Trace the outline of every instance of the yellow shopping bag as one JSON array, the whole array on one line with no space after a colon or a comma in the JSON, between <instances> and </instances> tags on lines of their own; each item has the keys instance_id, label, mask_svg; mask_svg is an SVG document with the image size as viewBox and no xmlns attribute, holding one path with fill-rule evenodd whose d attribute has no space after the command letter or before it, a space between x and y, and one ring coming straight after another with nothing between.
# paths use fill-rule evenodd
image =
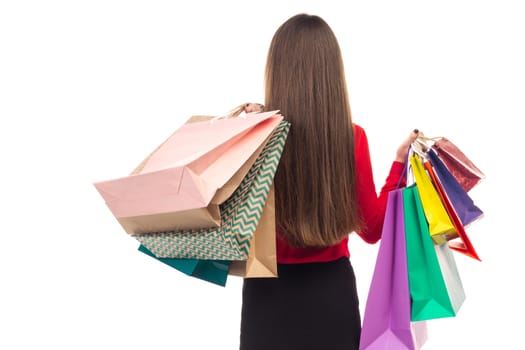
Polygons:
<instances>
[{"instance_id":1,"label":"yellow shopping bag","mask_svg":"<svg viewBox=\"0 0 525 350\"><path fill-rule=\"evenodd\" d=\"M413 154L410 158L410 162L416 184L425 215L429 226L429 231L433 241L437 244L441 244L458 237L458 234L446 209L430 177L426 171L419 155Z\"/></svg>"}]
</instances>

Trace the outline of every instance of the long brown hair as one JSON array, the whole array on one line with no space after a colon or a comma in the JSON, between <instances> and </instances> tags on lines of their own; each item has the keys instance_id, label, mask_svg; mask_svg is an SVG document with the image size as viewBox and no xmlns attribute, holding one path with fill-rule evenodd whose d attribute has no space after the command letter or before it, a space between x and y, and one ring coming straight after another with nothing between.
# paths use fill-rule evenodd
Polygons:
<instances>
[{"instance_id":1,"label":"long brown hair","mask_svg":"<svg viewBox=\"0 0 525 350\"><path fill-rule=\"evenodd\" d=\"M265 74L265 110L278 110L292 124L275 178L276 212L277 225L291 246L308 247L321 247L334 244L359 227L360 219L356 196L353 130L350 107L341 52L337 39L328 24L321 17L299 13L283 23L274 34L268 53Z\"/></svg>"}]
</instances>

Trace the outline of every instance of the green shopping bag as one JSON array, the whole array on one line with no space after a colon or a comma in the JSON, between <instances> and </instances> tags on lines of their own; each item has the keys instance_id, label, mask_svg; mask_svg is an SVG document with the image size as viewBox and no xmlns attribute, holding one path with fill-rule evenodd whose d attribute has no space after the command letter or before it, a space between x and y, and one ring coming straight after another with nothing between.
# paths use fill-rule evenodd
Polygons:
<instances>
[{"instance_id":1,"label":"green shopping bag","mask_svg":"<svg viewBox=\"0 0 525 350\"><path fill-rule=\"evenodd\" d=\"M465 299L463 287L453 255L447 243L435 244L430 236L428 226L420 199L417 186L412 185L403 189L403 196L407 259L409 285L411 300L411 321L418 321L455 316Z\"/></svg>"},{"instance_id":2,"label":"green shopping bag","mask_svg":"<svg viewBox=\"0 0 525 350\"><path fill-rule=\"evenodd\" d=\"M187 275L215 284L222 286L226 285L230 265L231 261L208 260L186 259L157 258L157 257L142 245L137 249L141 252L156 259L165 264Z\"/></svg>"}]
</instances>

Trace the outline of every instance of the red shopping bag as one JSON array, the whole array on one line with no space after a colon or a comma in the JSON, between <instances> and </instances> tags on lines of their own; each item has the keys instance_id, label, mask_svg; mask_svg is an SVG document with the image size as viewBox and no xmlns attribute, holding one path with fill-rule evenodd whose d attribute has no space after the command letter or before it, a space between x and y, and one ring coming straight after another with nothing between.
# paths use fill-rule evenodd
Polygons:
<instances>
[{"instance_id":1,"label":"red shopping bag","mask_svg":"<svg viewBox=\"0 0 525 350\"><path fill-rule=\"evenodd\" d=\"M448 241L449 247L454 250L462 253L477 260L481 261L475 249L468 236L464 227L448 197L430 162L426 161L424 165L436 188L440 196L457 234L456 238Z\"/></svg>"},{"instance_id":2,"label":"red shopping bag","mask_svg":"<svg viewBox=\"0 0 525 350\"><path fill-rule=\"evenodd\" d=\"M440 137L438 138L433 138L434 143L432 144L431 148L435 150L440 158L445 164L454 177L455 177L465 191L469 191L478 184L487 176L462 152L460 148L453 143L448 139L444 137Z\"/></svg>"}]
</instances>

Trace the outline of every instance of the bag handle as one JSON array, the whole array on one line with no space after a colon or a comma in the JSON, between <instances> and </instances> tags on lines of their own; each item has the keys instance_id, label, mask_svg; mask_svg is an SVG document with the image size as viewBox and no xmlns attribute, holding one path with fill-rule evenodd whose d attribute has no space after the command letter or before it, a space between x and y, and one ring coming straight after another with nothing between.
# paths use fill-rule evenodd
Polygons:
<instances>
[{"instance_id":1,"label":"bag handle","mask_svg":"<svg viewBox=\"0 0 525 350\"><path fill-rule=\"evenodd\" d=\"M264 105L257 103L244 103L234 108L225 114L217 116L201 115L194 115L189 118L186 122L186 124L198 122L206 122L213 123L220 119L226 119L238 117L244 112L245 113L260 112L264 110Z\"/></svg>"},{"instance_id":2,"label":"bag handle","mask_svg":"<svg viewBox=\"0 0 525 350\"><path fill-rule=\"evenodd\" d=\"M245 114L256 112L262 112L264 109L264 105L257 103L244 103L234 108L228 112L224 115L215 117L210 120L212 123L217 120L222 119L226 119L238 117L244 112Z\"/></svg>"},{"instance_id":3,"label":"bag handle","mask_svg":"<svg viewBox=\"0 0 525 350\"><path fill-rule=\"evenodd\" d=\"M423 142L436 142L440 140L445 138L444 136L428 137L422 134L420 135L418 135L418 141Z\"/></svg>"},{"instance_id":4,"label":"bag handle","mask_svg":"<svg viewBox=\"0 0 525 350\"><path fill-rule=\"evenodd\" d=\"M426 153L430 147L427 142L422 139L418 136L411 145L411 146L415 153L416 153L422 157L424 158Z\"/></svg>"},{"instance_id":5,"label":"bag handle","mask_svg":"<svg viewBox=\"0 0 525 350\"><path fill-rule=\"evenodd\" d=\"M194 116L189 119L186 123L190 123L204 121L209 120L211 124L216 120L221 119L238 117L241 113L246 112L244 113L260 112L264 110L264 105L257 103L245 103L238 106L231 110L226 114L222 116L217 117L199 116ZM163 142L152 152L132 171L130 175L135 175L140 173L148 161L151 157L164 143Z\"/></svg>"},{"instance_id":6,"label":"bag handle","mask_svg":"<svg viewBox=\"0 0 525 350\"><path fill-rule=\"evenodd\" d=\"M424 135L422 131L418 131L418 135L417 137L408 148L408 150L404 168L401 176L395 188L399 188L402 178L405 177L408 185L409 181L409 177L412 176L410 167L409 162L410 157L415 154L421 158L419 159L427 159L426 153L432 148L432 144L442 139L446 138L442 136L432 137L428 137Z\"/></svg>"},{"instance_id":7,"label":"bag handle","mask_svg":"<svg viewBox=\"0 0 525 350\"><path fill-rule=\"evenodd\" d=\"M414 153L423 158L425 152L423 146L428 147L424 142L419 140L420 138L424 138L423 133L417 128L413 130L418 136L408 147L407 153L402 173L396 185L396 189L399 189L401 183L404 178L406 179L406 183L408 186L409 179L412 175L411 172L409 159ZM423 142L423 145L419 143L416 143L416 141Z\"/></svg>"},{"instance_id":8,"label":"bag handle","mask_svg":"<svg viewBox=\"0 0 525 350\"><path fill-rule=\"evenodd\" d=\"M445 138L442 136L433 137L429 137L425 136L422 132L419 132L417 137L411 145L415 152L424 157L425 153L431 148L434 143Z\"/></svg>"}]
</instances>

